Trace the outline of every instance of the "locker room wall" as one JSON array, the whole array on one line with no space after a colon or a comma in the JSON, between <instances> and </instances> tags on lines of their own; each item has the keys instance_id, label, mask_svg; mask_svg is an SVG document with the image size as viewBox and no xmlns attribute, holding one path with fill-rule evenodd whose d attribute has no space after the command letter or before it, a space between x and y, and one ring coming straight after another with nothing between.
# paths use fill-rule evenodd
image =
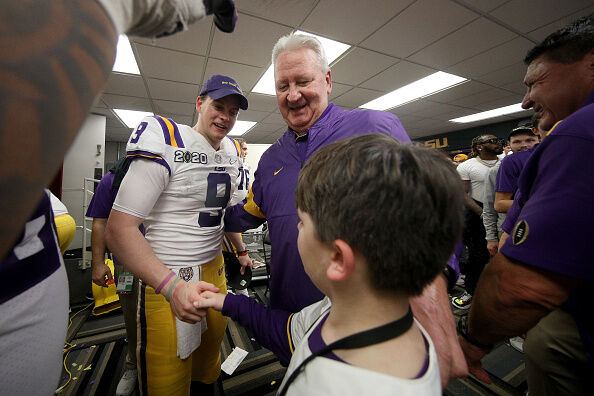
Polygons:
<instances>
[{"instance_id":1,"label":"locker room wall","mask_svg":"<svg viewBox=\"0 0 594 396\"><path fill-rule=\"evenodd\" d=\"M90 114L87 118L76 138L65 157L64 161L62 191L62 201L68 209L69 213L75 220L77 227L75 236L68 249L82 248L82 228L84 216L83 209L83 180L85 177L92 178L95 174L95 168L103 169L105 154L105 143L106 117L102 115Z\"/></svg>"}]
</instances>

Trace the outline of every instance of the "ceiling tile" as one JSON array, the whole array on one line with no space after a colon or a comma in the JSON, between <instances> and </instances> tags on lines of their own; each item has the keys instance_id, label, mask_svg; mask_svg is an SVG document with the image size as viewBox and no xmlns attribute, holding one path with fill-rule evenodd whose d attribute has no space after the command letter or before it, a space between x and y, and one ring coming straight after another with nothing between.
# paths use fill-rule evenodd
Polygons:
<instances>
[{"instance_id":1,"label":"ceiling tile","mask_svg":"<svg viewBox=\"0 0 594 396\"><path fill-rule=\"evenodd\" d=\"M210 58L208 61L204 77L205 81L206 80L215 74L223 74L231 77L239 83L244 93L250 92L253 87L264 72L262 68L226 61Z\"/></svg>"},{"instance_id":2,"label":"ceiling tile","mask_svg":"<svg viewBox=\"0 0 594 396\"><path fill-rule=\"evenodd\" d=\"M261 111L251 110L247 110L245 111L241 110L238 119L245 121L260 122L265 118L271 113Z\"/></svg>"},{"instance_id":3,"label":"ceiling tile","mask_svg":"<svg viewBox=\"0 0 594 396\"><path fill-rule=\"evenodd\" d=\"M500 86L515 82L522 82L526 72L527 66L521 61L514 64L484 75L477 78L478 81L495 86Z\"/></svg>"},{"instance_id":4,"label":"ceiling tile","mask_svg":"<svg viewBox=\"0 0 594 396\"><path fill-rule=\"evenodd\" d=\"M378 90L378 91L387 92L395 90L436 72L437 70L433 69L406 61L401 61L361 84L361 87Z\"/></svg>"},{"instance_id":5,"label":"ceiling tile","mask_svg":"<svg viewBox=\"0 0 594 396\"><path fill-rule=\"evenodd\" d=\"M412 114L424 117L431 118L442 114L455 112L459 112L465 110L465 109L455 105L441 103L437 102L433 102L429 100L420 100L424 105L422 110L416 111L412 113Z\"/></svg>"},{"instance_id":6,"label":"ceiling tile","mask_svg":"<svg viewBox=\"0 0 594 396\"><path fill-rule=\"evenodd\" d=\"M194 103L200 91L200 85L175 82L150 78L147 78L147 82L150 94L153 99L161 99L177 101L179 102Z\"/></svg>"},{"instance_id":7,"label":"ceiling tile","mask_svg":"<svg viewBox=\"0 0 594 396\"><path fill-rule=\"evenodd\" d=\"M262 121L263 123L276 125L277 130L281 125L286 125L284 120L281 114L277 112L272 112L274 113L269 113Z\"/></svg>"},{"instance_id":8,"label":"ceiling tile","mask_svg":"<svg viewBox=\"0 0 594 396\"><path fill-rule=\"evenodd\" d=\"M139 67L142 73L147 77L154 77L166 80L190 83L198 84L204 65L205 57L180 52L138 44L136 47L139 55Z\"/></svg>"},{"instance_id":9,"label":"ceiling tile","mask_svg":"<svg viewBox=\"0 0 594 396\"><path fill-rule=\"evenodd\" d=\"M355 108L372 100L381 96L383 92L361 88L355 88L336 98L334 101L337 105L350 108Z\"/></svg>"},{"instance_id":10,"label":"ceiling tile","mask_svg":"<svg viewBox=\"0 0 594 396\"><path fill-rule=\"evenodd\" d=\"M530 1L522 0L513 0L492 11L491 15L497 18L505 21L505 23L512 26L519 31L526 33L553 22L561 17L569 15L592 5L591 0L573 0L569 1L549 0L534 0Z\"/></svg>"},{"instance_id":11,"label":"ceiling tile","mask_svg":"<svg viewBox=\"0 0 594 396\"><path fill-rule=\"evenodd\" d=\"M150 103L148 99L119 95L103 94L102 98L109 108L114 109L122 109L144 111L152 112L152 108Z\"/></svg>"},{"instance_id":12,"label":"ceiling tile","mask_svg":"<svg viewBox=\"0 0 594 396\"><path fill-rule=\"evenodd\" d=\"M105 93L141 97L148 97L144 83L141 76L114 72L111 72L106 83L104 90Z\"/></svg>"},{"instance_id":13,"label":"ceiling tile","mask_svg":"<svg viewBox=\"0 0 594 396\"><path fill-rule=\"evenodd\" d=\"M376 53L365 49L355 48L337 63L332 68L332 77L333 81L351 85L357 85L384 70L395 63L399 61L399 59Z\"/></svg>"},{"instance_id":14,"label":"ceiling tile","mask_svg":"<svg viewBox=\"0 0 594 396\"><path fill-rule=\"evenodd\" d=\"M503 85L499 88L503 89L516 93L524 95L526 92L526 87L522 81L516 81L518 82L514 82L504 85Z\"/></svg>"},{"instance_id":15,"label":"ceiling tile","mask_svg":"<svg viewBox=\"0 0 594 396\"><path fill-rule=\"evenodd\" d=\"M289 1L283 0L251 1L244 0L242 1L237 1L237 7L240 13L239 17L238 24L242 24L245 16L244 14L251 14L259 16L265 19L277 21L281 23L293 26L299 26L305 18L311 11L318 0L293 0Z\"/></svg>"},{"instance_id":16,"label":"ceiling tile","mask_svg":"<svg viewBox=\"0 0 594 396\"><path fill-rule=\"evenodd\" d=\"M478 17L477 14L453 2L438 0L419 0L406 9L367 39L361 43L361 46L401 58L405 58L464 25Z\"/></svg>"},{"instance_id":17,"label":"ceiling tile","mask_svg":"<svg viewBox=\"0 0 594 396\"><path fill-rule=\"evenodd\" d=\"M315 9L307 18L301 28L304 30L347 43L356 44L360 42L413 2L415 0L369 0L365 1L357 0L324 0L319 2Z\"/></svg>"},{"instance_id":18,"label":"ceiling tile","mask_svg":"<svg viewBox=\"0 0 594 396\"><path fill-rule=\"evenodd\" d=\"M277 103L276 96L254 93L252 92L247 95L249 106L249 110L252 110L270 112L277 110Z\"/></svg>"},{"instance_id":19,"label":"ceiling tile","mask_svg":"<svg viewBox=\"0 0 594 396\"><path fill-rule=\"evenodd\" d=\"M510 0L458 0L458 3L462 5L467 4L470 9L475 8L483 12L488 12L493 10Z\"/></svg>"},{"instance_id":20,"label":"ceiling tile","mask_svg":"<svg viewBox=\"0 0 594 396\"><path fill-rule=\"evenodd\" d=\"M434 94L428 97L428 99L435 102L446 103L450 103L455 100L458 99L479 93L493 88L491 86L475 81L471 80Z\"/></svg>"},{"instance_id":21,"label":"ceiling tile","mask_svg":"<svg viewBox=\"0 0 594 396\"><path fill-rule=\"evenodd\" d=\"M457 99L452 100L448 103L450 104L471 109L479 109L478 105L482 103L488 102L509 96L511 92L500 89L491 87L488 89L475 94L470 95ZM471 110L469 110L469 114L474 112Z\"/></svg>"},{"instance_id":22,"label":"ceiling tile","mask_svg":"<svg viewBox=\"0 0 594 396\"><path fill-rule=\"evenodd\" d=\"M329 96L329 100L331 101L335 98L345 93L353 88L353 86L337 83L333 81L332 82L332 90Z\"/></svg>"},{"instance_id":23,"label":"ceiling tile","mask_svg":"<svg viewBox=\"0 0 594 396\"><path fill-rule=\"evenodd\" d=\"M291 32L291 28L246 15L242 15L233 34L225 34L216 29L210 54L211 58L212 57L255 66L264 67L268 67L271 62L271 54L273 46L280 37Z\"/></svg>"},{"instance_id":24,"label":"ceiling tile","mask_svg":"<svg viewBox=\"0 0 594 396\"><path fill-rule=\"evenodd\" d=\"M523 59L526 54L534 45L532 42L522 37L518 37L514 39L459 63L450 67L445 71L468 78L475 78L486 74L490 72L498 70L510 65L515 64Z\"/></svg>"},{"instance_id":25,"label":"ceiling tile","mask_svg":"<svg viewBox=\"0 0 594 396\"><path fill-rule=\"evenodd\" d=\"M475 107L482 111L492 110L497 108L515 104L519 103L523 100L523 95L519 94L508 95L491 101L487 101L476 105Z\"/></svg>"},{"instance_id":26,"label":"ceiling tile","mask_svg":"<svg viewBox=\"0 0 594 396\"><path fill-rule=\"evenodd\" d=\"M154 100L156 110L159 114L164 113L168 113L188 116L191 117L195 108L195 104L191 103L185 103L172 101Z\"/></svg>"},{"instance_id":27,"label":"ceiling tile","mask_svg":"<svg viewBox=\"0 0 594 396\"><path fill-rule=\"evenodd\" d=\"M408 59L424 64L436 66L442 70L448 67L514 38L518 35L484 18L480 18L413 55Z\"/></svg>"},{"instance_id":28,"label":"ceiling tile","mask_svg":"<svg viewBox=\"0 0 594 396\"><path fill-rule=\"evenodd\" d=\"M213 21L212 17L208 17L191 25L187 31L156 39L151 39L135 37L131 38L133 42L151 46L165 48L201 55L206 55L211 31L213 25Z\"/></svg>"}]
</instances>

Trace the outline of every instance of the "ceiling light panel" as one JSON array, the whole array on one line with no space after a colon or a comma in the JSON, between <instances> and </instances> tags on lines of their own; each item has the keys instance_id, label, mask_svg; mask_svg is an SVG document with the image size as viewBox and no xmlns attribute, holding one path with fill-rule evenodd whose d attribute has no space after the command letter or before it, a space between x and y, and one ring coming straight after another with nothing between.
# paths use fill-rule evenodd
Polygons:
<instances>
[{"instance_id":1,"label":"ceiling light panel","mask_svg":"<svg viewBox=\"0 0 594 396\"><path fill-rule=\"evenodd\" d=\"M113 109L113 110L122 122L129 128L136 128L137 126L144 117L154 115L153 113L149 112L131 110L117 109Z\"/></svg>"},{"instance_id":2,"label":"ceiling light panel","mask_svg":"<svg viewBox=\"0 0 594 396\"><path fill-rule=\"evenodd\" d=\"M120 35L118 39L115 62L113 66L112 71L131 74L140 74L138 66L128 38L124 35Z\"/></svg>"},{"instance_id":3,"label":"ceiling light panel","mask_svg":"<svg viewBox=\"0 0 594 396\"><path fill-rule=\"evenodd\" d=\"M243 121L237 120L234 126L230 132L227 134L230 136L241 136L246 133L254 126L258 123L250 121Z\"/></svg>"},{"instance_id":4,"label":"ceiling light panel","mask_svg":"<svg viewBox=\"0 0 594 396\"><path fill-rule=\"evenodd\" d=\"M435 73L402 87L364 104L359 108L378 110L386 110L394 108L421 98L426 97L458 85L469 80L465 78L440 71Z\"/></svg>"},{"instance_id":5,"label":"ceiling light panel","mask_svg":"<svg viewBox=\"0 0 594 396\"><path fill-rule=\"evenodd\" d=\"M491 118L497 117L503 115L511 114L520 112L527 111L521 107L521 103L511 105L502 107L491 110L473 114L466 116L453 119L449 120L450 122L463 123L468 123Z\"/></svg>"}]
</instances>

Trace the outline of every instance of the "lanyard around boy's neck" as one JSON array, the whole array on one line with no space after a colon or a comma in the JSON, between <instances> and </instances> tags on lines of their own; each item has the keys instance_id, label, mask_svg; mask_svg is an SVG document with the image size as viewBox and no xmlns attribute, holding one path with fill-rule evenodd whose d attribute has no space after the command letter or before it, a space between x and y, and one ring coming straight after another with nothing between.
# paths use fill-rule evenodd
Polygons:
<instances>
[{"instance_id":1,"label":"lanyard around boy's neck","mask_svg":"<svg viewBox=\"0 0 594 396\"><path fill-rule=\"evenodd\" d=\"M337 349L353 349L360 348L376 344L399 337L410 329L413 323L413 316L409 305L407 314L401 318L397 320L378 327L351 335L338 340L310 355L291 373L283 387L278 393L279 396L284 396L288 390L289 386L299 374L306 364L316 357L326 354Z\"/></svg>"}]
</instances>

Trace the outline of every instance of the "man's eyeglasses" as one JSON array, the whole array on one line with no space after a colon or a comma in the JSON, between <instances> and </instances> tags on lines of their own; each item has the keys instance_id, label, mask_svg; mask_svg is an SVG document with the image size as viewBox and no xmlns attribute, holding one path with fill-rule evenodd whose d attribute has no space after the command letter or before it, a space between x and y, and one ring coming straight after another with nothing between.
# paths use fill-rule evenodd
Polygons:
<instances>
[{"instance_id":1,"label":"man's eyeglasses","mask_svg":"<svg viewBox=\"0 0 594 396\"><path fill-rule=\"evenodd\" d=\"M492 139L487 139L477 143L478 144L489 144L487 143L496 144L502 144L504 143L503 139L495 138L490 138Z\"/></svg>"}]
</instances>

